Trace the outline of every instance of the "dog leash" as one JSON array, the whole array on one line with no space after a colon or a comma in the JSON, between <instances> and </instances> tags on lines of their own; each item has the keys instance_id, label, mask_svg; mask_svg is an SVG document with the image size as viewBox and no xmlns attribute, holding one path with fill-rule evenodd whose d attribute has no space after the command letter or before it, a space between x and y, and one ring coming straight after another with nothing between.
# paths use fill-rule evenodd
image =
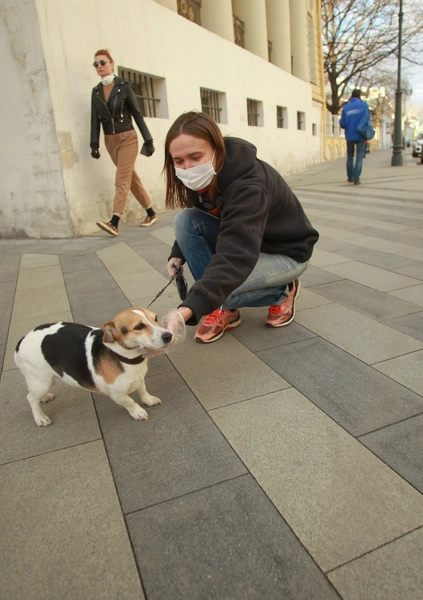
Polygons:
<instances>
[{"instance_id":1,"label":"dog leash","mask_svg":"<svg viewBox=\"0 0 423 600\"><path fill-rule=\"evenodd\" d=\"M187 283L185 278L182 273L181 267L177 267L174 263L172 266L176 269L176 277L175 277L177 289L181 300L184 301L187 295ZM159 298L171 283L172 283L173 279L171 279L164 287L155 297L150 303L147 307L148 308Z\"/></svg>"}]
</instances>

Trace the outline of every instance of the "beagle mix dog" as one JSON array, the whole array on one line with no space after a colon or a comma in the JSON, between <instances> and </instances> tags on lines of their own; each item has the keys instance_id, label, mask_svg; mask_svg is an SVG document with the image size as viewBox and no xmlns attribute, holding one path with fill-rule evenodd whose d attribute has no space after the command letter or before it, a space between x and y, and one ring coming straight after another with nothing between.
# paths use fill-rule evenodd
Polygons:
<instances>
[{"instance_id":1,"label":"beagle mix dog","mask_svg":"<svg viewBox=\"0 0 423 600\"><path fill-rule=\"evenodd\" d=\"M100 328L74 323L61 322L41 325L32 330L18 342L14 356L15 363L25 377L29 393L27 399L31 407L34 419L38 426L46 426L51 424L49 417L43 413L39 402L48 402L54 398L54 393L48 392L55 377L59 378L70 385L87 389L91 392L106 394L118 404L126 408L133 418L139 420L148 419L148 413L127 394L137 391L142 403L148 406L160 404L162 400L147 393L144 379L148 368L148 357L161 355L167 350L173 338L172 333L162 327L158 323L157 316L145 308L133 307L120 313L111 321L107 322Z\"/></svg>"}]
</instances>

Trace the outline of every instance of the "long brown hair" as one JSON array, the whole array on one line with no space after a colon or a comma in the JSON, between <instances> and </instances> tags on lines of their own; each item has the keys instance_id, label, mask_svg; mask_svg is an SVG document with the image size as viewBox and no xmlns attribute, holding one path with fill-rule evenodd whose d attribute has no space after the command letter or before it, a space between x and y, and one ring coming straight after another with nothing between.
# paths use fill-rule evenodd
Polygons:
<instances>
[{"instance_id":1,"label":"long brown hair","mask_svg":"<svg viewBox=\"0 0 423 600\"><path fill-rule=\"evenodd\" d=\"M218 174L224 163L226 153L223 136L218 126L212 118L205 113L194 111L190 111L179 116L170 128L167 134L165 144L165 155L163 172L166 174L166 207L172 209L180 207L183 208L189 205L189 197L192 196L192 191L186 188L176 176L175 173L173 160L169 150L170 143L181 134L185 134L200 138L209 142L215 152L215 170ZM208 196L213 202L219 194L219 190L217 186L217 177L215 176L208 190Z\"/></svg>"}]
</instances>

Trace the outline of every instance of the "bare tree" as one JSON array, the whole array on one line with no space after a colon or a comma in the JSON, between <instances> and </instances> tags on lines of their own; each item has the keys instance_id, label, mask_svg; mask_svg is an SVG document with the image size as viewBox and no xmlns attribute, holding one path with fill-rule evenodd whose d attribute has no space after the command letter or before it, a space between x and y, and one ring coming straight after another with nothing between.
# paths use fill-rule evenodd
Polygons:
<instances>
[{"instance_id":1,"label":"bare tree","mask_svg":"<svg viewBox=\"0 0 423 600\"><path fill-rule=\"evenodd\" d=\"M327 108L333 114L338 114L342 104L342 98L350 88L359 86L374 78L375 72L383 67L384 63L396 55L398 51L398 24L399 0L322 0L322 23L324 66L327 82L330 90L327 101ZM403 42L402 59L418 65L423 62L422 40L423 28L423 4L421 0L405 2L403 9Z\"/></svg>"}]
</instances>

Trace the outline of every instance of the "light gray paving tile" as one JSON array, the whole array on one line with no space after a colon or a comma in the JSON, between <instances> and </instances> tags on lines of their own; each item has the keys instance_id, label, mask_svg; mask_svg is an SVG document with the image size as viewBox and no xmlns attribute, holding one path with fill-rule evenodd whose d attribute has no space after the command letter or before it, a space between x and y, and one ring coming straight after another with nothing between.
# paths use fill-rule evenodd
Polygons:
<instances>
[{"instance_id":1,"label":"light gray paving tile","mask_svg":"<svg viewBox=\"0 0 423 600\"><path fill-rule=\"evenodd\" d=\"M123 292L132 303L135 299L157 294L169 282L169 278L162 275L150 267L149 269L138 272L114 274L117 283ZM172 289L170 285L164 292L164 294L172 293Z\"/></svg>"},{"instance_id":2,"label":"light gray paving tile","mask_svg":"<svg viewBox=\"0 0 423 600\"><path fill-rule=\"evenodd\" d=\"M41 319L30 317L26 319L14 319L11 321L7 341L7 347L4 370L17 368L13 359L13 355L16 346L19 340L30 331L36 327L45 323L52 323L60 321L72 322L73 320L71 312L67 312L50 314L45 316L45 319Z\"/></svg>"},{"instance_id":3,"label":"light gray paving tile","mask_svg":"<svg viewBox=\"0 0 423 600\"><path fill-rule=\"evenodd\" d=\"M151 268L149 264L136 252L124 242L120 242L111 247L106 247L96 252L104 264L113 275L120 273L132 272ZM125 270L130 268L132 270Z\"/></svg>"},{"instance_id":4,"label":"light gray paving tile","mask_svg":"<svg viewBox=\"0 0 423 600\"><path fill-rule=\"evenodd\" d=\"M146 408L149 416L148 420L138 421L132 419L126 410L107 398L95 395L95 402L111 466L124 513L129 513L215 484L244 474L248 471L179 375L173 371L146 377L146 385L149 393L161 399L164 404ZM148 365L155 363L153 358Z\"/></svg>"},{"instance_id":5,"label":"light gray paving tile","mask_svg":"<svg viewBox=\"0 0 423 600\"><path fill-rule=\"evenodd\" d=\"M19 293L36 288L41 288L46 286L59 285L57 286L63 285L63 277L60 265L56 264L42 267L36 267L29 269L21 269L18 280L17 290Z\"/></svg>"},{"instance_id":6,"label":"light gray paving tile","mask_svg":"<svg viewBox=\"0 0 423 600\"><path fill-rule=\"evenodd\" d=\"M415 263L415 264L397 268L395 270L397 273L417 279L423 280L423 262Z\"/></svg>"},{"instance_id":7,"label":"light gray paving tile","mask_svg":"<svg viewBox=\"0 0 423 600\"><path fill-rule=\"evenodd\" d=\"M412 485L423 493L423 413L416 416L391 425L360 437L361 442Z\"/></svg>"},{"instance_id":8,"label":"light gray paving tile","mask_svg":"<svg viewBox=\"0 0 423 600\"><path fill-rule=\"evenodd\" d=\"M364 285L348 280L341 280L341 281L313 287L313 291L317 295L321 294L325 298L332 302L337 303L375 320L380 321L417 312L422 309L419 306L406 301L393 298L389 295Z\"/></svg>"},{"instance_id":9,"label":"light gray paving tile","mask_svg":"<svg viewBox=\"0 0 423 600\"><path fill-rule=\"evenodd\" d=\"M413 273L408 273L400 271L397 271L397 269L414 264L419 265L420 263L409 258L406 258L387 253L351 245L345 246L339 249L339 254L340 254L363 263L375 266L382 269L393 270L407 276L414 277Z\"/></svg>"},{"instance_id":10,"label":"light gray paving tile","mask_svg":"<svg viewBox=\"0 0 423 600\"><path fill-rule=\"evenodd\" d=\"M320 338L315 338L277 349L267 350L258 353L259 357L292 385L345 429L355 436L380 428L400 420L423 412L423 398L336 347Z\"/></svg>"},{"instance_id":11,"label":"light gray paving tile","mask_svg":"<svg viewBox=\"0 0 423 600\"><path fill-rule=\"evenodd\" d=\"M383 362L372 366L410 389L423 396L423 351L418 351Z\"/></svg>"},{"instance_id":12,"label":"light gray paving tile","mask_svg":"<svg viewBox=\"0 0 423 600\"><path fill-rule=\"evenodd\" d=\"M198 344L193 340L194 328L188 328L186 341L175 348L173 353L169 355L171 361L199 400L207 410L289 387L289 384L248 350L229 333L225 334L218 344Z\"/></svg>"},{"instance_id":13,"label":"light gray paving tile","mask_svg":"<svg viewBox=\"0 0 423 600\"><path fill-rule=\"evenodd\" d=\"M409 245L397 243L389 239L379 239L372 237L360 236L348 238L349 243L366 248L383 252L418 261L423 261L423 249L419 249Z\"/></svg>"},{"instance_id":14,"label":"light gray paving tile","mask_svg":"<svg viewBox=\"0 0 423 600\"><path fill-rule=\"evenodd\" d=\"M2 408L2 438L3 442L0 448L0 464L11 462L18 460L99 439L101 436L91 394L84 390L71 387L61 382L57 382L52 389L56 394L56 398L52 401L43 405L43 410L51 419L53 423L47 427L38 427L35 422L27 399L27 390L24 376L16 369L3 374L0 386L0 404Z\"/></svg>"},{"instance_id":15,"label":"light gray paving tile","mask_svg":"<svg viewBox=\"0 0 423 600\"><path fill-rule=\"evenodd\" d=\"M338 240L334 240L329 238L324 238L320 237L316 246L316 248L326 251L331 252L338 252L339 254L343 254L342 250L349 247L348 242Z\"/></svg>"},{"instance_id":16,"label":"light gray paving tile","mask_svg":"<svg viewBox=\"0 0 423 600\"><path fill-rule=\"evenodd\" d=\"M418 285L419 281L396 273L354 261L339 265L335 265L324 267L325 270L340 276L383 292L395 290L402 288L408 288L411 286Z\"/></svg>"},{"instance_id":17,"label":"light gray paving tile","mask_svg":"<svg viewBox=\"0 0 423 600\"><path fill-rule=\"evenodd\" d=\"M350 259L344 257L339 254L332 252L328 252L321 250L318 247L314 249L310 264L317 267L324 267L329 265L333 265L341 263L350 262Z\"/></svg>"},{"instance_id":18,"label":"light gray paving tile","mask_svg":"<svg viewBox=\"0 0 423 600\"><path fill-rule=\"evenodd\" d=\"M423 524L423 496L412 487L296 390L289 389L251 400L213 410L210 414L236 452L323 571L328 571Z\"/></svg>"},{"instance_id":19,"label":"light gray paving tile","mask_svg":"<svg viewBox=\"0 0 423 600\"><path fill-rule=\"evenodd\" d=\"M46 266L59 265L59 259L57 255L53 254L43 254L27 253L23 253L22 256L20 268L22 270L42 267Z\"/></svg>"},{"instance_id":20,"label":"light gray paving tile","mask_svg":"<svg viewBox=\"0 0 423 600\"><path fill-rule=\"evenodd\" d=\"M7 551L0 554L0 584L4 598L18 598L55 600L59 598L102 598L135 600L144 598L134 559L102 442L94 442L46 454L0 467L0 487L2 491L1 531L2 544Z\"/></svg>"},{"instance_id":21,"label":"light gray paving tile","mask_svg":"<svg viewBox=\"0 0 423 600\"><path fill-rule=\"evenodd\" d=\"M423 341L423 311L416 313L388 320L384 322L384 324L405 334L409 336Z\"/></svg>"},{"instance_id":22,"label":"light gray paving tile","mask_svg":"<svg viewBox=\"0 0 423 600\"><path fill-rule=\"evenodd\" d=\"M175 235L174 231L173 226L168 226L164 227L158 228L151 232L151 235L155 237L164 243L168 246L172 246L175 240Z\"/></svg>"},{"instance_id":23,"label":"light gray paving tile","mask_svg":"<svg viewBox=\"0 0 423 600\"><path fill-rule=\"evenodd\" d=\"M300 293L297 299L296 304L296 310L303 310L309 308L313 308L319 306L327 305L332 303L332 301L315 292L314 287L308 289L301 287Z\"/></svg>"},{"instance_id":24,"label":"light gray paving tile","mask_svg":"<svg viewBox=\"0 0 423 600\"><path fill-rule=\"evenodd\" d=\"M250 600L259 598L270 600L332 600L340 597L300 544L264 493L249 475L146 509L126 518L145 586L146 594L149 598L168 598L189 600L212 599Z\"/></svg>"},{"instance_id":25,"label":"light gray paving tile","mask_svg":"<svg viewBox=\"0 0 423 600\"><path fill-rule=\"evenodd\" d=\"M331 305L299 311L295 320L301 325L365 362L370 364L405 354L423 348L422 343L412 338L372 320L338 304Z\"/></svg>"},{"instance_id":26,"label":"light gray paving tile","mask_svg":"<svg viewBox=\"0 0 423 600\"><path fill-rule=\"evenodd\" d=\"M423 529L420 528L332 572L328 576L344 600L362 600L366 598L373 600L422 600L423 578L422 560L423 552Z\"/></svg>"},{"instance_id":27,"label":"light gray paving tile","mask_svg":"<svg viewBox=\"0 0 423 600\"><path fill-rule=\"evenodd\" d=\"M44 320L49 314L55 313L68 312L70 309L68 298L64 284L59 285L57 284L32 289L30 295L23 290L21 293L17 294L14 304L12 319L22 320L28 318L40 319Z\"/></svg>"},{"instance_id":28,"label":"light gray paving tile","mask_svg":"<svg viewBox=\"0 0 423 600\"><path fill-rule=\"evenodd\" d=\"M415 286L406 289L389 292L392 295L398 298L401 298L419 305L423 307L423 284Z\"/></svg>"}]
</instances>

